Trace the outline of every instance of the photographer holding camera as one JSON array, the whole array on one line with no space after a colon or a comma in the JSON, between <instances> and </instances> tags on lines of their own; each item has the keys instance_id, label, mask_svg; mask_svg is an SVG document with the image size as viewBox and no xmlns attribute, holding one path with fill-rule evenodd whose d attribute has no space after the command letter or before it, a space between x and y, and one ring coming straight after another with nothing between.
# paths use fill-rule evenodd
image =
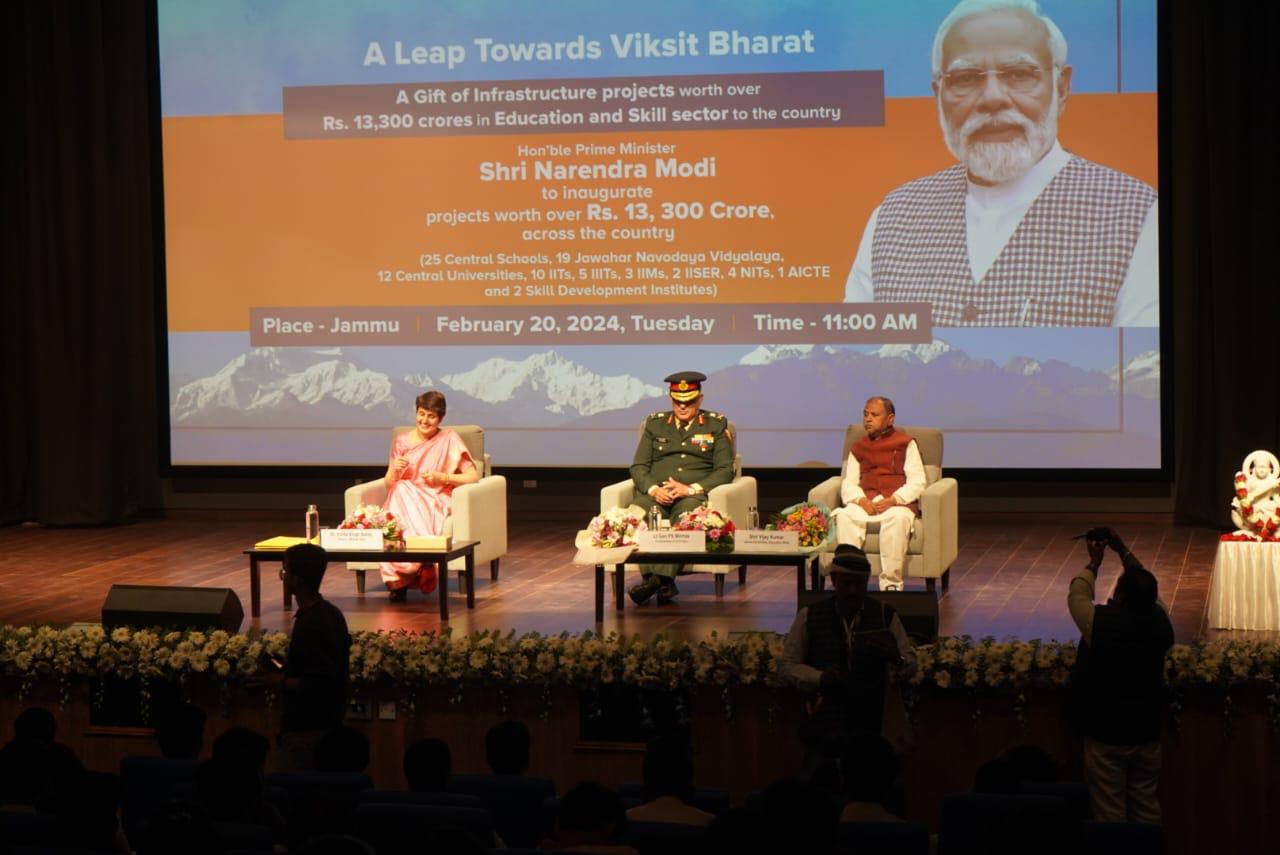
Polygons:
<instances>
[{"instance_id":1,"label":"photographer holding camera","mask_svg":"<svg viewBox=\"0 0 1280 855\"><path fill-rule=\"evenodd\" d=\"M811 773L822 760L840 758L846 736L855 730L882 734L901 754L910 744L910 733L899 685L914 673L918 662L895 609L867 596L871 566L862 549L851 545L838 546L830 569L835 595L799 610L784 643L778 669L780 678L811 693L807 718L802 727L806 771Z\"/></svg>"},{"instance_id":2,"label":"photographer holding camera","mask_svg":"<svg viewBox=\"0 0 1280 855\"><path fill-rule=\"evenodd\" d=\"M1082 635L1077 661L1072 672L1072 702L1076 721L1084 738L1083 751L1084 773L1095 821L1160 823L1157 786L1161 762L1160 744L1161 714L1165 702L1163 661L1175 638L1164 604L1159 601L1157 581L1110 528L1094 528L1085 534L1090 563L1070 582L1067 608ZM1119 555L1124 569L1107 604L1094 605L1097 575L1108 545Z\"/></svg>"}]
</instances>

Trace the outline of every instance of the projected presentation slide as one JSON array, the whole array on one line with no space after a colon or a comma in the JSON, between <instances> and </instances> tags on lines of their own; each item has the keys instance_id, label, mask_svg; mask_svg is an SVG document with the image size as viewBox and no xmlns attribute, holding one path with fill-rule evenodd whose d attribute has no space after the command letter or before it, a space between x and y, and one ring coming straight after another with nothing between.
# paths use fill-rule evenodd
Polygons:
<instances>
[{"instance_id":1,"label":"projected presentation slide","mask_svg":"<svg viewBox=\"0 0 1280 855\"><path fill-rule=\"evenodd\" d=\"M900 423L944 429L948 468L1155 468L1161 466L1155 0L1045 0L1038 9L967 12L952 2L859 0L651 0L641 3L504 0L320 3L309 0L158 0L171 453L174 465L382 465L394 426L412 423L415 396L431 388L448 396L446 424L479 423L497 466L627 466L646 416L670 408L662 378L682 369L706 373L704 408L730 417L747 467L838 466L843 434L871 394L891 397Z\"/></svg>"}]
</instances>

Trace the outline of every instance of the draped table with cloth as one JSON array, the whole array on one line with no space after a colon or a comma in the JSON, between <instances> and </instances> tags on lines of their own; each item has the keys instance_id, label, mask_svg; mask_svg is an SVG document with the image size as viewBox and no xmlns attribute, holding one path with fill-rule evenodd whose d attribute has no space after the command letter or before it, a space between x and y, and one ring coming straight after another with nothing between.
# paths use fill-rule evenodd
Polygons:
<instances>
[{"instance_id":1,"label":"draped table with cloth","mask_svg":"<svg viewBox=\"0 0 1280 855\"><path fill-rule=\"evenodd\" d=\"M1209 600L1209 625L1215 628L1257 630L1280 630L1280 542L1221 541L1216 555Z\"/></svg>"}]
</instances>

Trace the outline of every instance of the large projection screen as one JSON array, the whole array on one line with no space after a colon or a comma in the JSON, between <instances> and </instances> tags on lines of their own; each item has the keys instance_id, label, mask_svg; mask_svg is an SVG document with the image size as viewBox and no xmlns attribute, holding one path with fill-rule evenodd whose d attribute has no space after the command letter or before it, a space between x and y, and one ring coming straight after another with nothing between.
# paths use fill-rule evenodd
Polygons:
<instances>
[{"instance_id":1,"label":"large projection screen","mask_svg":"<svg viewBox=\"0 0 1280 855\"><path fill-rule=\"evenodd\" d=\"M171 462L179 466L353 466L386 460L390 426L411 423L416 395L431 388L447 393L449 422L482 424L495 463L511 466L618 466L630 461L642 419L669 406L662 377L684 369L707 373L705 407L732 418L748 466L838 465L843 433L873 393L893 398L900 422L944 429L951 469L1159 469L1161 462L1156 0L1045 0L1039 8L1060 33L1024 11L990 11L959 17L935 52L935 35L956 4L929 0L651 0L647 3L387 0L158 0Z\"/></svg>"}]
</instances>

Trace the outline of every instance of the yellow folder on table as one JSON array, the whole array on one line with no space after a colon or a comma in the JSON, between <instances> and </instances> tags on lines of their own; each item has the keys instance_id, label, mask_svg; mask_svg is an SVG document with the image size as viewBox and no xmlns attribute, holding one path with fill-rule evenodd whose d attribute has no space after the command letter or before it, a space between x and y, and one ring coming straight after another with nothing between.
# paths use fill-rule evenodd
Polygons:
<instances>
[{"instance_id":1,"label":"yellow folder on table","mask_svg":"<svg viewBox=\"0 0 1280 855\"><path fill-rule=\"evenodd\" d=\"M307 543L307 539L302 537L277 536L259 542L254 545L254 549L278 549L283 550L295 545Z\"/></svg>"},{"instance_id":2,"label":"yellow folder on table","mask_svg":"<svg viewBox=\"0 0 1280 855\"><path fill-rule=\"evenodd\" d=\"M405 537L405 544L407 549L430 550L450 550L452 538L444 536L420 536L410 535Z\"/></svg>"}]
</instances>

